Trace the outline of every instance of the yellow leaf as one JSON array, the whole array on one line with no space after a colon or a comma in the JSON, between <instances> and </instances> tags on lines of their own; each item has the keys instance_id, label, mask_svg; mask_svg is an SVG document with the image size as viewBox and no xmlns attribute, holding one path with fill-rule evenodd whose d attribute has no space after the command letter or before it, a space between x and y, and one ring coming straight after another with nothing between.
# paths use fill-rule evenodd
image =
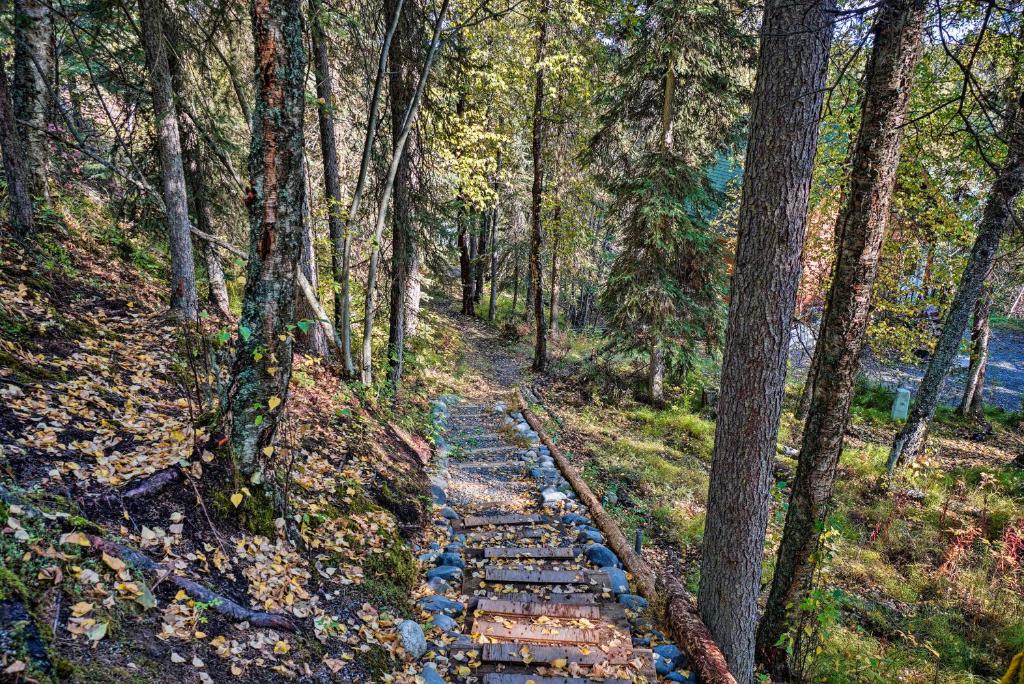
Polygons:
<instances>
[{"instance_id":1,"label":"yellow leaf","mask_svg":"<svg viewBox=\"0 0 1024 684\"><path fill-rule=\"evenodd\" d=\"M125 563L120 559L112 556L104 552L102 555L103 562L114 571L118 572L125 569L126 567Z\"/></svg>"},{"instance_id":2,"label":"yellow leaf","mask_svg":"<svg viewBox=\"0 0 1024 684\"><path fill-rule=\"evenodd\" d=\"M94 604L89 602L82 601L71 607L71 612L74 617L80 617L88 613L93 610Z\"/></svg>"},{"instance_id":3,"label":"yellow leaf","mask_svg":"<svg viewBox=\"0 0 1024 684\"><path fill-rule=\"evenodd\" d=\"M275 645L273 651L278 654L284 654L288 652L290 648L289 644L286 641L278 640Z\"/></svg>"},{"instance_id":4,"label":"yellow leaf","mask_svg":"<svg viewBox=\"0 0 1024 684\"><path fill-rule=\"evenodd\" d=\"M243 493L237 492L230 497L231 503L237 508L241 503L243 499Z\"/></svg>"},{"instance_id":5,"label":"yellow leaf","mask_svg":"<svg viewBox=\"0 0 1024 684\"><path fill-rule=\"evenodd\" d=\"M281 400L278 396L273 396L268 399L268 406L269 410L273 410L281 404Z\"/></svg>"},{"instance_id":6,"label":"yellow leaf","mask_svg":"<svg viewBox=\"0 0 1024 684\"><path fill-rule=\"evenodd\" d=\"M77 544L83 546L90 546L90 543L87 537L81 532L72 532L70 533L62 534L60 538L60 544Z\"/></svg>"},{"instance_id":7,"label":"yellow leaf","mask_svg":"<svg viewBox=\"0 0 1024 684\"><path fill-rule=\"evenodd\" d=\"M559 658L551 660L551 665L557 669L564 669L568 663L566 658Z\"/></svg>"},{"instance_id":8,"label":"yellow leaf","mask_svg":"<svg viewBox=\"0 0 1024 684\"><path fill-rule=\"evenodd\" d=\"M272 455L274 451L274 447L273 446L269 446L267 447L266 447L262 450L264 455L268 457Z\"/></svg>"}]
</instances>

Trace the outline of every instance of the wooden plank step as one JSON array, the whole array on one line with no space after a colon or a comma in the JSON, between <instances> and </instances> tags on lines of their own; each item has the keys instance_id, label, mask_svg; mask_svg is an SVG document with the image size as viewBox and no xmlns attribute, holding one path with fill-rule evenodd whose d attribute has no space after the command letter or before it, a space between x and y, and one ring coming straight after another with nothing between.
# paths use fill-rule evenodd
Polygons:
<instances>
[{"instance_id":1,"label":"wooden plank step","mask_svg":"<svg viewBox=\"0 0 1024 684\"><path fill-rule=\"evenodd\" d=\"M493 455L510 454L521 450L520 448L509 445L503 445L499 446L484 447L468 448L461 448L461 454L467 456L482 456Z\"/></svg>"},{"instance_id":2,"label":"wooden plank step","mask_svg":"<svg viewBox=\"0 0 1024 684\"><path fill-rule=\"evenodd\" d=\"M606 662L613 665L627 665L632 658L632 649L614 649L608 654L596 647L525 645L506 643L482 644L481 657L482 662L496 662L529 664L534 663L550 663L561 659L581 665L593 665Z\"/></svg>"},{"instance_id":3,"label":"wooden plank step","mask_svg":"<svg viewBox=\"0 0 1024 684\"><path fill-rule=\"evenodd\" d=\"M639 658L643 663L640 673L650 682L658 682L658 677L655 666L653 649L645 649L633 648L634 660Z\"/></svg>"},{"instance_id":4,"label":"wooden plank step","mask_svg":"<svg viewBox=\"0 0 1024 684\"><path fill-rule=\"evenodd\" d=\"M466 516L463 520L462 527L477 527L489 525L521 525L547 523L549 522L548 516L537 514L506 514L502 515L476 516Z\"/></svg>"},{"instance_id":5,"label":"wooden plank step","mask_svg":"<svg viewBox=\"0 0 1024 684\"><path fill-rule=\"evenodd\" d=\"M483 684L526 684L531 681L535 684L631 684L628 680L616 679L593 680L584 678L568 677L543 677L535 675L523 674L489 673L483 677Z\"/></svg>"},{"instance_id":6,"label":"wooden plank step","mask_svg":"<svg viewBox=\"0 0 1024 684\"><path fill-rule=\"evenodd\" d=\"M541 570L487 566L485 570L484 580L488 582L505 583L545 584L579 584L608 586L607 575L599 571L579 570Z\"/></svg>"},{"instance_id":7,"label":"wooden plank step","mask_svg":"<svg viewBox=\"0 0 1024 684\"><path fill-rule=\"evenodd\" d=\"M498 622L485 615L477 618L473 624L472 632L491 639L509 641L520 644L524 642L550 644L599 644L612 637L610 627L585 629L566 625L542 625L510 621ZM631 643L630 637L623 635L626 644Z\"/></svg>"},{"instance_id":8,"label":"wooden plank step","mask_svg":"<svg viewBox=\"0 0 1024 684\"><path fill-rule=\"evenodd\" d=\"M593 605L575 605L564 603L534 601L530 602L499 599L480 599L477 604L476 610L486 613L492 613L527 616L538 616L545 615L554 617L573 618L585 618L593 620L600 619L601 615L600 607Z\"/></svg>"},{"instance_id":9,"label":"wooden plank step","mask_svg":"<svg viewBox=\"0 0 1024 684\"><path fill-rule=\"evenodd\" d=\"M535 594L528 592L511 592L496 594L500 599L479 599L483 600L494 600L511 601L525 603L541 603L553 605L593 606L597 604L598 597L594 594L589 592Z\"/></svg>"},{"instance_id":10,"label":"wooden plank step","mask_svg":"<svg viewBox=\"0 0 1024 684\"><path fill-rule=\"evenodd\" d=\"M485 530L467 533L467 540L474 541L485 541L510 535L514 535L515 538L522 539L538 539L542 537L546 534L555 534L558 532L549 528L539 527L527 527L523 526L513 530Z\"/></svg>"},{"instance_id":11,"label":"wooden plank step","mask_svg":"<svg viewBox=\"0 0 1024 684\"><path fill-rule=\"evenodd\" d=\"M580 549L573 547L491 547L484 550L484 558L528 558L551 559L575 559L580 553Z\"/></svg>"}]
</instances>

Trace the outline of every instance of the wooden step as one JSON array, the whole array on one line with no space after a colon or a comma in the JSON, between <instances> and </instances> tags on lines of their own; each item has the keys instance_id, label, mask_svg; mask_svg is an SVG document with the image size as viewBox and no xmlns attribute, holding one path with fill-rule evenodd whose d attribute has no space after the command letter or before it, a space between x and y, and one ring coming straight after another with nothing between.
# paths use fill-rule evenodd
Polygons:
<instances>
[{"instance_id":1,"label":"wooden step","mask_svg":"<svg viewBox=\"0 0 1024 684\"><path fill-rule=\"evenodd\" d=\"M484 558L527 558L550 559L575 559L580 553L580 549L573 547L491 547L484 550Z\"/></svg>"},{"instance_id":2,"label":"wooden step","mask_svg":"<svg viewBox=\"0 0 1024 684\"><path fill-rule=\"evenodd\" d=\"M544 664L563 659L567 662L576 663L580 665L593 665L606 662L613 665L627 665L632 659L631 649L614 649L608 654L596 647L527 645L508 643L498 643L496 644L484 644L481 648L481 662L496 662L529 664L533 663Z\"/></svg>"},{"instance_id":3,"label":"wooden step","mask_svg":"<svg viewBox=\"0 0 1024 684\"><path fill-rule=\"evenodd\" d=\"M581 570L540 570L524 568L509 568L489 566L485 568L484 580L488 582L511 584L519 583L528 584L578 584L604 586L608 586L607 574L599 571Z\"/></svg>"},{"instance_id":4,"label":"wooden step","mask_svg":"<svg viewBox=\"0 0 1024 684\"><path fill-rule=\"evenodd\" d=\"M472 632L490 640L497 640L517 643L566 644L587 644L596 645L605 641L611 636L609 628L581 628L572 626L549 624L534 624L507 620L500 622L488 615L477 617L473 623ZM623 635L626 645L631 643L630 637Z\"/></svg>"},{"instance_id":5,"label":"wooden step","mask_svg":"<svg viewBox=\"0 0 1024 684\"><path fill-rule=\"evenodd\" d=\"M557 534L557 531L549 528L539 527L519 527L518 529L510 530L502 530L500 529L471 532L467 534L467 540L474 541L485 541L500 537L507 535L513 535L519 539L538 539L542 537L546 534Z\"/></svg>"},{"instance_id":6,"label":"wooden step","mask_svg":"<svg viewBox=\"0 0 1024 684\"><path fill-rule=\"evenodd\" d=\"M528 592L510 592L497 594L502 598L496 599L479 599L482 600L493 600L510 601L524 603L540 603L548 605L560 605L589 606L596 605L598 597L594 594L589 592L559 593L536 594Z\"/></svg>"},{"instance_id":7,"label":"wooden step","mask_svg":"<svg viewBox=\"0 0 1024 684\"><path fill-rule=\"evenodd\" d=\"M462 522L462 527L477 527L489 525L503 526L506 525L523 525L532 524L547 523L551 520L547 516L538 514L505 514L503 515L475 516L466 516Z\"/></svg>"},{"instance_id":8,"label":"wooden step","mask_svg":"<svg viewBox=\"0 0 1024 684\"><path fill-rule=\"evenodd\" d=\"M474 457L494 455L511 454L521 450L517 447L508 445L503 445L499 446L469 448L461 447L461 453L464 456L470 456ZM463 465L463 462L459 462L459 465Z\"/></svg>"},{"instance_id":9,"label":"wooden step","mask_svg":"<svg viewBox=\"0 0 1024 684\"><path fill-rule=\"evenodd\" d=\"M574 604L536 601L531 602L499 599L480 599L475 609L484 613L529 616L547 616L567 618L585 618L593 620L597 620L601 618L600 608L595 605L572 605Z\"/></svg>"},{"instance_id":10,"label":"wooden step","mask_svg":"<svg viewBox=\"0 0 1024 684\"><path fill-rule=\"evenodd\" d=\"M614 679L595 680L575 677L543 677L535 675L525 674L489 673L484 675L483 684L527 684L531 682L535 684L632 684L628 680Z\"/></svg>"}]
</instances>

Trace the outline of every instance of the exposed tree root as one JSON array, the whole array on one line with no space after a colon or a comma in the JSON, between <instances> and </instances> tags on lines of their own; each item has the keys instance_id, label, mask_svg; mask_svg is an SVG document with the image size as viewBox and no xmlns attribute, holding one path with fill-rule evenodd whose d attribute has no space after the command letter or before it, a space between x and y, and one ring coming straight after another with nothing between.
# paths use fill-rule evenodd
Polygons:
<instances>
[{"instance_id":1,"label":"exposed tree root","mask_svg":"<svg viewBox=\"0 0 1024 684\"><path fill-rule=\"evenodd\" d=\"M117 502L150 496L159 492L168 486L182 479L183 475L179 466L173 465L158 471L136 483L102 496L100 500L103 504L111 505Z\"/></svg>"}]
</instances>

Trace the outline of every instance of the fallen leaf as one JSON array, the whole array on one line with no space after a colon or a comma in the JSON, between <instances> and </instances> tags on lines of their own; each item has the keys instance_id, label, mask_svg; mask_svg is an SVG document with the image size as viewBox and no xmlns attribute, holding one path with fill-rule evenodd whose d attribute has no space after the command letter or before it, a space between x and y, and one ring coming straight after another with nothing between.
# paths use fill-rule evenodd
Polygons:
<instances>
[{"instance_id":1,"label":"fallen leaf","mask_svg":"<svg viewBox=\"0 0 1024 684\"><path fill-rule=\"evenodd\" d=\"M231 496L230 500L236 509L242 502L243 498L242 493L237 492Z\"/></svg>"}]
</instances>

